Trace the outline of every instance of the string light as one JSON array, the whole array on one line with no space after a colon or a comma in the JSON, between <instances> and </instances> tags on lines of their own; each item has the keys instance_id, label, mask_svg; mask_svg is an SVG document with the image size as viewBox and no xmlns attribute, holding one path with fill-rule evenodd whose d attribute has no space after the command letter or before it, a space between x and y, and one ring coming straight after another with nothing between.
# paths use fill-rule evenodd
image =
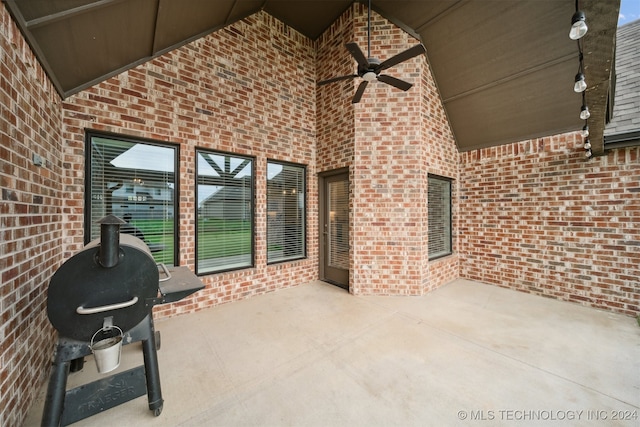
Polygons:
<instances>
[{"instance_id":1,"label":"string light","mask_svg":"<svg viewBox=\"0 0 640 427\"><path fill-rule=\"evenodd\" d=\"M584 103L581 108L580 116L580 119L585 120L589 119L590 115L590 113L588 107Z\"/></svg>"},{"instance_id":2,"label":"string light","mask_svg":"<svg viewBox=\"0 0 640 427\"><path fill-rule=\"evenodd\" d=\"M572 17L569 38L577 41L578 52L579 56L579 65L578 72L575 76L573 89L577 93L582 93L582 103L579 118L584 121L584 125L582 129L581 135L584 140L585 155L587 159L591 158L593 154L591 149L592 145L589 139L589 131L588 120L590 117L589 109L586 103L586 97L585 93L587 88L584 71L584 60L581 39L587 33L588 29L586 22L586 16L579 8L579 0L575 0L575 12Z\"/></svg>"},{"instance_id":3,"label":"string light","mask_svg":"<svg viewBox=\"0 0 640 427\"><path fill-rule=\"evenodd\" d=\"M586 138L589 136L589 127L587 123L585 121L585 124L582 129L582 135L585 139Z\"/></svg>"},{"instance_id":4,"label":"string light","mask_svg":"<svg viewBox=\"0 0 640 427\"><path fill-rule=\"evenodd\" d=\"M583 92L586 90L587 86L585 79L584 74L580 72L580 73L576 74L575 78L574 91L578 93Z\"/></svg>"},{"instance_id":5,"label":"string light","mask_svg":"<svg viewBox=\"0 0 640 427\"><path fill-rule=\"evenodd\" d=\"M570 39L574 40L578 40L584 36L587 32L588 28L586 24L586 19L585 15L582 11L578 10L577 1L576 2L576 11L572 17L570 33L569 34Z\"/></svg>"}]
</instances>

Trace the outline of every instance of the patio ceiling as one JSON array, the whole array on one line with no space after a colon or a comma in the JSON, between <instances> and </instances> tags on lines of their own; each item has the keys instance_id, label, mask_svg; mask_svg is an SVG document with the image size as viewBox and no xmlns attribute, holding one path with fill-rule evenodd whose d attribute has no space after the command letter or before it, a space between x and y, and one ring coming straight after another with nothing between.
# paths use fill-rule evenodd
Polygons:
<instances>
[{"instance_id":1,"label":"patio ceiling","mask_svg":"<svg viewBox=\"0 0 640 427\"><path fill-rule=\"evenodd\" d=\"M578 67L577 43L567 38L571 17L575 10L575 0L529 0L515 1L493 0L372 0L373 9L423 42L451 124L459 149L465 151L581 129L583 123L578 117L582 98L571 89ZM261 10L265 11L312 39L316 40L355 0L31 0L27 1L3 0L27 40L61 96L66 97ZM619 0L582 1L581 8L586 14L589 31L584 40L586 81L589 85L587 103L592 114L589 122L594 155L603 153L603 130L613 92L610 82L614 57Z\"/></svg>"}]
</instances>

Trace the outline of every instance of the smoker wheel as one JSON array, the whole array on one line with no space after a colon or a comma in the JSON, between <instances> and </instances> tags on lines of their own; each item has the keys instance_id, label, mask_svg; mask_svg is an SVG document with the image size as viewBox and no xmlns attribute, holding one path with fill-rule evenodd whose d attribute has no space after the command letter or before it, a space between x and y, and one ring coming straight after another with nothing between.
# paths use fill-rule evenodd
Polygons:
<instances>
[{"instance_id":1,"label":"smoker wheel","mask_svg":"<svg viewBox=\"0 0 640 427\"><path fill-rule=\"evenodd\" d=\"M156 351L160 350L161 344L161 338L160 331L155 331L155 337Z\"/></svg>"},{"instance_id":2,"label":"smoker wheel","mask_svg":"<svg viewBox=\"0 0 640 427\"><path fill-rule=\"evenodd\" d=\"M153 414L156 418L157 417L161 414L163 407L163 405L161 405L161 406L153 410Z\"/></svg>"}]
</instances>

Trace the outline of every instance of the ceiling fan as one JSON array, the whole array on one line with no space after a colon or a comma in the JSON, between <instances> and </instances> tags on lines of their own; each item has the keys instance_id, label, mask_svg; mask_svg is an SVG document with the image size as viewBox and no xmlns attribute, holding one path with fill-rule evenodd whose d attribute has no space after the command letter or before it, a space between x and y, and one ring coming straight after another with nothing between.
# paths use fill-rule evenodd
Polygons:
<instances>
[{"instance_id":1,"label":"ceiling fan","mask_svg":"<svg viewBox=\"0 0 640 427\"><path fill-rule=\"evenodd\" d=\"M357 74L348 75L331 78L317 83L320 86L339 81L351 79L359 77L363 80L358 87L352 101L354 104L359 102L369 82L377 80L397 88L401 90L406 91L412 87L412 84L394 77L379 73L382 71L426 52L425 47L421 44L416 45L382 62L379 59L371 57L371 0L369 0L368 15L367 40L368 54L366 58L356 42L350 42L345 45L347 49L358 64Z\"/></svg>"}]
</instances>

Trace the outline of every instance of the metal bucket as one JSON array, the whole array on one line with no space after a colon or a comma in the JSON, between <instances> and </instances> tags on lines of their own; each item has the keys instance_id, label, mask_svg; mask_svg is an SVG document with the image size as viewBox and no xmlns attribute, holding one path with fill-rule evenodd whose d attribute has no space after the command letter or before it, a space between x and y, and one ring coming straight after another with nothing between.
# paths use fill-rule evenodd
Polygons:
<instances>
[{"instance_id":1,"label":"metal bucket","mask_svg":"<svg viewBox=\"0 0 640 427\"><path fill-rule=\"evenodd\" d=\"M95 338L97 334L103 331L108 331L109 329L102 328L94 334L91 340L90 348L93 353L97 368L99 373L107 373L116 369L120 363L123 335L123 330L116 326L111 327L119 330L119 334L115 336L103 339L94 343Z\"/></svg>"}]
</instances>

